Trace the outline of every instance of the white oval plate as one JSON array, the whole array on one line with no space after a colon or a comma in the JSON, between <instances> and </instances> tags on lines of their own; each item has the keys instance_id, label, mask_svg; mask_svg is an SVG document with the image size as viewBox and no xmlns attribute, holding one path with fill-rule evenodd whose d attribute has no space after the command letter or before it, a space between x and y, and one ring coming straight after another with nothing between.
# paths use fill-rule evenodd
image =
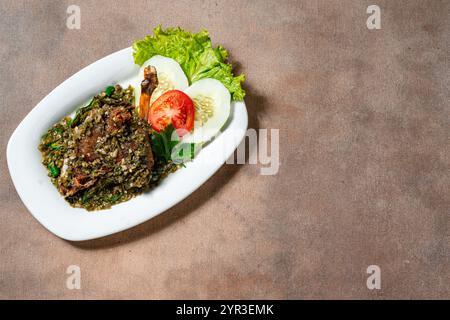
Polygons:
<instances>
[{"instance_id":1,"label":"white oval plate","mask_svg":"<svg viewBox=\"0 0 450 320\"><path fill-rule=\"evenodd\" d=\"M129 85L140 68L134 64L131 46L105 57L86 67L62 83L33 108L16 129L9 140L7 148L7 162L14 185L21 199L30 212L43 226L56 235L67 240L76 241L88 240L112 234L140 224L170 208L188 196L210 178L233 153L244 136L248 125L247 109L244 102L233 102L231 115L224 129L213 141L203 148L193 161L169 176L153 189L126 202L114 206L110 209L91 212L78 208L72 208L63 198L52 184L45 168L41 163L41 155L38 148L41 136L55 123L65 116L71 113L107 86L113 84Z\"/></svg>"}]
</instances>

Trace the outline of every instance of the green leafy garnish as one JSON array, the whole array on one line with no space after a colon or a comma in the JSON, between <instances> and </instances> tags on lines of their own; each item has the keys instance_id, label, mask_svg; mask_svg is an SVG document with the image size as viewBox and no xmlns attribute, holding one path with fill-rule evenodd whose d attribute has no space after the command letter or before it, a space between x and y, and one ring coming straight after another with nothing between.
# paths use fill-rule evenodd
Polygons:
<instances>
[{"instance_id":1,"label":"green leafy garnish","mask_svg":"<svg viewBox=\"0 0 450 320\"><path fill-rule=\"evenodd\" d=\"M60 172L59 168L55 165L53 164L55 163L49 163L47 167L52 177L55 178L59 176Z\"/></svg>"},{"instance_id":2,"label":"green leafy garnish","mask_svg":"<svg viewBox=\"0 0 450 320\"><path fill-rule=\"evenodd\" d=\"M116 194L114 194L110 197L109 201L112 203L113 203L119 200L122 196L122 194L120 193Z\"/></svg>"},{"instance_id":3,"label":"green leafy garnish","mask_svg":"<svg viewBox=\"0 0 450 320\"><path fill-rule=\"evenodd\" d=\"M50 144L50 148L54 150L60 150L61 148L61 146L55 142Z\"/></svg>"},{"instance_id":4,"label":"green leafy garnish","mask_svg":"<svg viewBox=\"0 0 450 320\"><path fill-rule=\"evenodd\" d=\"M155 154L166 162L168 162L171 158L171 154L172 150L179 141L172 141L172 136L175 129L171 123L163 130L160 133L154 132L151 137L152 143L152 149Z\"/></svg>"},{"instance_id":5,"label":"green leafy garnish","mask_svg":"<svg viewBox=\"0 0 450 320\"><path fill-rule=\"evenodd\" d=\"M110 97L113 92L115 91L115 87L113 86L108 86L107 88L106 86L105 92L106 96Z\"/></svg>"},{"instance_id":6,"label":"green leafy garnish","mask_svg":"<svg viewBox=\"0 0 450 320\"><path fill-rule=\"evenodd\" d=\"M173 150L172 151L172 160L176 163L181 164L184 168L184 162L191 161L195 156L201 148L201 144L190 143L186 143L180 142L182 143L177 144Z\"/></svg>"},{"instance_id":7,"label":"green leafy garnish","mask_svg":"<svg viewBox=\"0 0 450 320\"><path fill-rule=\"evenodd\" d=\"M166 163L171 160L177 163L181 163L183 162L192 160L197 152L197 146L193 143L188 143L188 144L181 142L172 124L169 124L165 129L158 133L154 132L151 137L152 143L152 149L154 154L161 159ZM187 150L186 154L183 153Z\"/></svg>"},{"instance_id":8,"label":"green leafy garnish","mask_svg":"<svg viewBox=\"0 0 450 320\"><path fill-rule=\"evenodd\" d=\"M57 127L56 126L53 130L59 134L62 134L63 132L63 130L61 128Z\"/></svg>"},{"instance_id":9,"label":"green leafy garnish","mask_svg":"<svg viewBox=\"0 0 450 320\"><path fill-rule=\"evenodd\" d=\"M213 78L221 81L230 92L233 100L243 100L245 93L240 84L245 80L245 76L241 74L237 76L233 76L231 64L227 63L228 53L223 47L219 46L213 48L209 34L205 29L197 33L192 33L185 31L180 28L169 28L164 30L159 26L153 30L154 36L147 36L142 40L135 41L133 45L133 55L136 64L141 65L150 58L155 55L160 55L172 58L180 64L190 83L205 78Z\"/></svg>"},{"instance_id":10,"label":"green leafy garnish","mask_svg":"<svg viewBox=\"0 0 450 320\"><path fill-rule=\"evenodd\" d=\"M82 196L81 198L81 202L84 203L86 203L89 199L91 196L89 192L87 191L85 191Z\"/></svg>"},{"instance_id":11,"label":"green leafy garnish","mask_svg":"<svg viewBox=\"0 0 450 320\"><path fill-rule=\"evenodd\" d=\"M94 106L94 102L96 98L94 98L90 100L90 101L87 105L78 109L73 120L71 122L71 127L75 127L76 126L82 122L86 116L88 111L92 109Z\"/></svg>"}]
</instances>

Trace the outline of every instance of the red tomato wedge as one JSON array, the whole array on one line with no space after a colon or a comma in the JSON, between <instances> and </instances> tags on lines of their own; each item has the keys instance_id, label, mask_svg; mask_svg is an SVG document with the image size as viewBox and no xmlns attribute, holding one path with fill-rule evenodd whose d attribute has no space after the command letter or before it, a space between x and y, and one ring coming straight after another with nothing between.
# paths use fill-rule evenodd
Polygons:
<instances>
[{"instance_id":1,"label":"red tomato wedge","mask_svg":"<svg viewBox=\"0 0 450 320\"><path fill-rule=\"evenodd\" d=\"M159 132L172 123L175 129L182 129L176 131L181 135L192 130L194 125L195 111L194 104L190 97L183 92L178 90L171 90L166 92L153 102L150 108L148 116L148 120L156 131Z\"/></svg>"}]
</instances>

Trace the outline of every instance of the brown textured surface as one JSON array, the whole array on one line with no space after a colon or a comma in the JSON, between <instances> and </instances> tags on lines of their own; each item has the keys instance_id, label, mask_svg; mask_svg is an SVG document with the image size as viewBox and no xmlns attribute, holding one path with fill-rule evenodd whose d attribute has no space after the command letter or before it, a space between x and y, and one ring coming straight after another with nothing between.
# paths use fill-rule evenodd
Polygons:
<instances>
[{"instance_id":1,"label":"brown textured surface","mask_svg":"<svg viewBox=\"0 0 450 320\"><path fill-rule=\"evenodd\" d=\"M206 1L138 1L3 1L0 5L1 144L0 163L0 298L374 298L450 298L450 187L449 26L448 15L450 8L448 1L276 1ZM50 234L26 210L15 191L9 176L5 159L6 143L21 119L50 91L74 72L108 54L128 46L158 23L168 26L179 25L189 30L209 29L214 42L223 44L239 64L239 70L246 73L247 104L252 128L280 128L280 166L279 175L261 176L257 165L226 165L192 196L160 216L131 230L102 239L81 243L69 243ZM366 28L366 7L374 2L382 7L382 30L370 31ZM65 27L66 7L74 3L80 5L82 13L81 30L69 30ZM369 291L366 287L366 267L372 264L380 265L382 274L382 290ZM82 290L67 290L65 269L71 264L80 265L82 274Z\"/></svg>"}]
</instances>

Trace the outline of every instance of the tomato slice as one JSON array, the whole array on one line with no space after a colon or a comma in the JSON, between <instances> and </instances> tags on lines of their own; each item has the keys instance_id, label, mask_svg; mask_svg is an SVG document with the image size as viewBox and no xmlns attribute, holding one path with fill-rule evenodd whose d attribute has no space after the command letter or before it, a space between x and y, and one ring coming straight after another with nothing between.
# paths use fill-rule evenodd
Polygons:
<instances>
[{"instance_id":1,"label":"tomato slice","mask_svg":"<svg viewBox=\"0 0 450 320\"><path fill-rule=\"evenodd\" d=\"M181 129L176 131L180 136L192 130L194 125L195 111L194 104L190 97L183 92L178 90L170 90L165 93L156 99L152 104L149 111L148 120L156 131L159 132L172 123L175 129Z\"/></svg>"}]
</instances>

